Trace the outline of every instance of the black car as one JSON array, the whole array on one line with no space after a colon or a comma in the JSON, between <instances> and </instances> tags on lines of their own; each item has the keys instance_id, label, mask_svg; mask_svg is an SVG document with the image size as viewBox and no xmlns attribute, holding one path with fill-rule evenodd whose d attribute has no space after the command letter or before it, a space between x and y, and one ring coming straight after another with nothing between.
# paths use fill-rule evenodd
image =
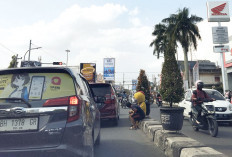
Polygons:
<instances>
[{"instance_id":1,"label":"black car","mask_svg":"<svg viewBox=\"0 0 232 157\"><path fill-rule=\"evenodd\" d=\"M45 157L50 156L61 157L94 156L94 143L99 144L100 142L100 113L93 99L92 91L89 87L88 82L78 73L76 69L72 69L67 67L35 67L31 68L20 68L0 70L0 154L1 157L22 157L20 156L27 157Z\"/></svg>"}]
</instances>

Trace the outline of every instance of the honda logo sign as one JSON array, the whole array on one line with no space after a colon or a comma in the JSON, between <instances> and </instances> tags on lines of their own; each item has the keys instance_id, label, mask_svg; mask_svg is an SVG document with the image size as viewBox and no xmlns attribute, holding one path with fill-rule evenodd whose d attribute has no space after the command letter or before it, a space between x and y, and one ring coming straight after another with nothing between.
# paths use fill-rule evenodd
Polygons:
<instances>
[{"instance_id":1,"label":"honda logo sign","mask_svg":"<svg viewBox=\"0 0 232 157\"><path fill-rule=\"evenodd\" d=\"M211 2L207 2L207 9L208 21L211 22L228 22L230 21L229 6L229 2L223 1L209 1Z\"/></svg>"}]
</instances>

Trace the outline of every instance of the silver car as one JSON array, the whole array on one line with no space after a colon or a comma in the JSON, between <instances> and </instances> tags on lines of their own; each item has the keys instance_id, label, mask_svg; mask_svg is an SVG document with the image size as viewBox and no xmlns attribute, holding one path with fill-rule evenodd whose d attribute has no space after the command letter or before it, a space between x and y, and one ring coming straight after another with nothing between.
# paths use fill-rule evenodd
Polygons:
<instances>
[{"instance_id":1,"label":"silver car","mask_svg":"<svg viewBox=\"0 0 232 157\"><path fill-rule=\"evenodd\" d=\"M35 68L21 68L0 70L0 154L1 157L45 157L50 156L54 157L90 156L94 156L94 144L100 144L100 113L93 99L92 92L87 81L77 72L77 70L66 67L37 67Z\"/></svg>"}]
</instances>

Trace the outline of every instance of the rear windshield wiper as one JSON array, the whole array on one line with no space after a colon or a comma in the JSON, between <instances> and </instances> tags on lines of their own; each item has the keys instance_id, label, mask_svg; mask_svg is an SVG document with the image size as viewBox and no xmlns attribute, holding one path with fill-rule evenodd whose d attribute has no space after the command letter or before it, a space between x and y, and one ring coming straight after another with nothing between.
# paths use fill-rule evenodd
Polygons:
<instances>
[{"instance_id":1,"label":"rear windshield wiper","mask_svg":"<svg viewBox=\"0 0 232 157\"><path fill-rule=\"evenodd\" d=\"M22 102L26 104L29 108L31 108L31 104L28 103L25 99L21 98L0 98L0 100L13 101L17 103L18 102L22 103L20 102Z\"/></svg>"}]
</instances>

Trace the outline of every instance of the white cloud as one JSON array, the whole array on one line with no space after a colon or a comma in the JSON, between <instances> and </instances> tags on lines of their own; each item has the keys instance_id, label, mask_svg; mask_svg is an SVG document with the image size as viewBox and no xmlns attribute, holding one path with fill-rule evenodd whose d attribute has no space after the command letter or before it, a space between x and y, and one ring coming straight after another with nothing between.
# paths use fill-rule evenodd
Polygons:
<instances>
[{"instance_id":1,"label":"white cloud","mask_svg":"<svg viewBox=\"0 0 232 157\"><path fill-rule=\"evenodd\" d=\"M133 16L138 15L139 11L137 7L135 8L129 12L129 15Z\"/></svg>"},{"instance_id":2,"label":"white cloud","mask_svg":"<svg viewBox=\"0 0 232 157\"><path fill-rule=\"evenodd\" d=\"M139 18L131 18L130 21L134 26L141 26L141 22Z\"/></svg>"},{"instance_id":3,"label":"white cloud","mask_svg":"<svg viewBox=\"0 0 232 157\"><path fill-rule=\"evenodd\" d=\"M158 59L152 54L154 49L148 46L154 37L151 34L153 30L153 26L148 26L141 22L142 19L136 16L139 13L138 8L131 10L122 5L114 4L104 4L106 5L99 6L93 5L89 7L81 7L78 5L74 5L64 11L53 20L48 22L42 21L38 21L34 24L21 26L12 27L8 29L4 29L0 27L0 40L1 68L6 68L11 60L11 56L15 53L19 54L19 57L23 57L29 46L29 40L32 40L33 47L41 46L43 49L33 50L31 53L31 60L37 60L38 56L42 56L42 62L46 63L50 63L54 61L61 61L66 62L67 53L65 52L66 48L70 50L69 57L69 65L75 66L80 64L82 62L93 62L97 63L97 72L103 72L103 58L110 57L116 58L116 78L121 82L123 78L122 74L124 74L125 79L129 81L138 77L140 69L144 69L151 80L152 75L158 76L161 71L161 66L164 58ZM217 23L209 23L206 21L202 21L199 25L200 32L203 40L198 42L198 50L192 52L192 59L209 59L213 61L219 60L219 55L213 52L212 36L212 32L211 28L213 25L217 26ZM181 45L178 50L178 56L179 60L183 60L183 53ZM222 23L222 25L227 25L229 29L229 34L231 34L231 23ZM14 52L11 52L2 46L1 44L11 49ZM191 60L190 54L188 59Z\"/></svg>"}]
</instances>

